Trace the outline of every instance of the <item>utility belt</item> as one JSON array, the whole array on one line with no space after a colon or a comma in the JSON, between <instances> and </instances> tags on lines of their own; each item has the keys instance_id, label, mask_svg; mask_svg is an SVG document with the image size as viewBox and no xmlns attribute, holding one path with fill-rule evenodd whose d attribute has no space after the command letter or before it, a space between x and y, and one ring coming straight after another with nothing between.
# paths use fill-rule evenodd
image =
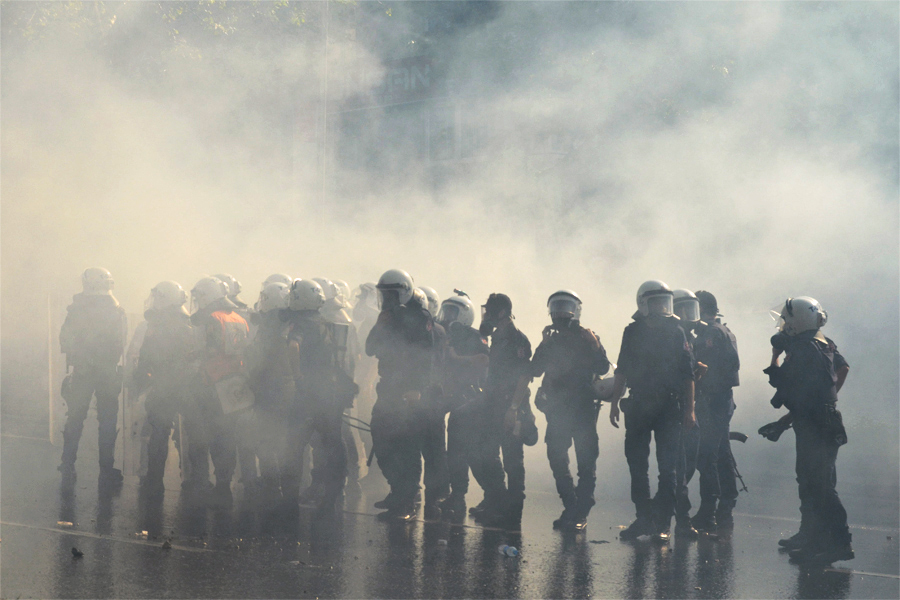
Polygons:
<instances>
[{"instance_id":1,"label":"utility belt","mask_svg":"<svg viewBox=\"0 0 900 600\"><path fill-rule=\"evenodd\" d=\"M599 404L596 400L593 388L588 384L581 386L570 386L546 384L540 387L535 396L535 407L545 414L589 408L595 410L599 410Z\"/></svg>"},{"instance_id":2,"label":"utility belt","mask_svg":"<svg viewBox=\"0 0 900 600\"><path fill-rule=\"evenodd\" d=\"M445 399L449 411L458 414L470 415L478 412L484 409L485 405L485 392L482 388L471 385L469 385L458 394L449 395Z\"/></svg>"},{"instance_id":3,"label":"utility belt","mask_svg":"<svg viewBox=\"0 0 900 600\"><path fill-rule=\"evenodd\" d=\"M846 444L848 440L847 432L844 426L841 412L837 409L835 403L823 403L817 405L800 407L791 411L795 418L810 423L822 431L826 438L839 446Z\"/></svg>"},{"instance_id":4,"label":"utility belt","mask_svg":"<svg viewBox=\"0 0 900 600\"><path fill-rule=\"evenodd\" d=\"M632 389L628 397L622 398L619 405L623 413L635 415L656 415L666 412L678 412L681 408L681 399L679 395L670 391L666 392L648 393L636 392Z\"/></svg>"}]
</instances>

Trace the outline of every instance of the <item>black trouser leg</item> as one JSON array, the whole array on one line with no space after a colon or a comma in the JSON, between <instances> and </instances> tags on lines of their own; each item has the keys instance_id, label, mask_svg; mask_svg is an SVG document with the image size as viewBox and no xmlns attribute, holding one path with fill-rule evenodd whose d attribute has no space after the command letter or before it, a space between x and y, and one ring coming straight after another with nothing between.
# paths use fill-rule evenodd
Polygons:
<instances>
[{"instance_id":1,"label":"black trouser leg","mask_svg":"<svg viewBox=\"0 0 900 600\"><path fill-rule=\"evenodd\" d=\"M98 374L95 393L97 401L99 462L101 469L112 469L114 465L115 446L118 433L118 414L120 389L115 367Z\"/></svg>"},{"instance_id":2,"label":"black trouser leg","mask_svg":"<svg viewBox=\"0 0 900 600\"><path fill-rule=\"evenodd\" d=\"M236 465L236 455L237 447L235 441L235 425L232 415L219 416L213 421L209 449L215 470L216 486L230 485L233 477Z\"/></svg>"},{"instance_id":3,"label":"black trouser leg","mask_svg":"<svg viewBox=\"0 0 900 600\"><path fill-rule=\"evenodd\" d=\"M833 544L842 545L850 543L850 535L847 523L847 515L836 491L836 469L835 464L839 447L825 435L820 426L795 418L794 425L797 441L797 478L800 490L802 517L807 521L812 540L821 544Z\"/></svg>"},{"instance_id":4,"label":"black trouser leg","mask_svg":"<svg viewBox=\"0 0 900 600\"><path fill-rule=\"evenodd\" d=\"M625 419L625 454L631 477L631 500L635 505L637 518L651 518L651 502L649 478L649 459L652 430L645 420L632 417L626 412Z\"/></svg>"},{"instance_id":5,"label":"black trouser leg","mask_svg":"<svg viewBox=\"0 0 900 600\"><path fill-rule=\"evenodd\" d=\"M448 478L453 494L465 496L468 490L469 480L469 461L468 457L469 449L474 442L471 432L471 424L466 422L466 418L455 412L450 412L447 423L447 452Z\"/></svg>"},{"instance_id":6,"label":"black trouser leg","mask_svg":"<svg viewBox=\"0 0 900 600\"><path fill-rule=\"evenodd\" d=\"M94 382L90 376L76 368L72 375L72 383L66 401L68 414L63 433L63 451L61 461L63 465L72 466L76 460L78 447L83 430L84 422L87 416L94 391Z\"/></svg>"},{"instance_id":7,"label":"black trouser leg","mask_svg":"<svg viewBox=\"0 0 900 600\"><path fill-rule=\"evenodd\" d=\"M659 472L657 493L654 499L657 526L664 529L670 525L675 509L677 491L680 486L677 465L681 455L681 442L682 422L668 415L661 415L655 419L654 434L656 445L656 455Z\"/></svg>"},{"instance_id":8,"label":"black trouser leg","mask_svg":"<svg viewBox=\"0 0 900 600\"><path fill-rule=\"evenodd\" d=\"M424 464L425 504L433 504L448 494L449 481L446 446L445 423L443 415L437 415L429 412L422 415L424 423L421 452Z\"/></svg>"},{"instance_id":9,"label":"black trouser leg","mask_svg":"<svg viewBox=\"0 0 900 600\"><path fill-rule=\"evenodd\" d=\"M162 485L169 448L169 442L174 424L174 416L173 411L169 410L161 402L154 406L148 406L147 420L151 428L150 438L148 444L148 464L146 478L147 482L153 485Z\"/></svg>"},{"instance_id":10,"label":"black trouser leg","mask_svg":"<svg viewBox=\"0 0 900 600\"><path fill-rule=\"evenodd\" d=\"M683 432L681 445L682 455L679 459L676 476L680 483L677 494L676 505L676 522L681 523L688 523L690 518L689 514L692 506L689 497L688 485L697 469L700 431L704 424L700 423L700 428L695 428L689 431Z\"/></svg>"},{"instance_id":11,"label":"black trouser leg","mask_svg":"<svg viewBox=\"0 0 900 600\"><path fill-rule=\"evenodd\" d=\"M491 416L491 411L486 409L479 413L480 420L476 426L477 432L476 455L471 463L472 474L483 489L485 494L485 500L496 505L502 502L506 493L506 485L504 479L504 464L500 458L502 430L502 420L499 426Z\"/></svg>"},{"instance_id":12,"label":"black trouser leg","mask_svg":"<svg viewBox=\"0 0 900 600\"><path fill-rule=\"evenodd\" d=\"M596 483L596 464L599 454L599 441L597 431L597 412L592 408L589 413L584 414L582 418L578 420L574 430L574 443L578 472L578 483L576 488L577 502L577 507L582 517L586 517L595 503L594 494Z\"/></svg>"},{"instance_id":13,"label":"black trouser leg","mask_svg":"<svg viewBox=\"0 0 900 600\"><path fill-rule=\"evenodd\" d=\"M699 450L697 460L697 468L699 472L701 505L703 509L712 512L716 510L718 501L721 496L721 488L719 476L720 470L720 463L723 457L720 455L723 442L727 443L729 428L730 415L705 401L702 408L697 415L700 427Z\"/></svg>"},{"instance_id":14,"label":"black trouser leg","mask_svg":"<svg viewBox=\"0 0 900 600\"><path fill-rule=\"evenodd\" d=\"M342 421L340 409L326 409L314 418L315 427L321 441L319 463L318 469L320 469L319 481L324 487L326 500L334 500L340 493L343 488L347 474L347 456L341 431Z\"/></svg>"},{"instance_id":15,"label":"black trouser leg","mask_svg":"<svg viewBox=\"0 0 900 600\"><path fill-rule=\"evenodd\" d=\"M545 441L547 448L547 456L555 481L557 491L566 510L574 510L577 500L573 479L569 467L569 449L572 444L573 426L572 419L563 415L551 414L547 416L547 428L545 436Z\"/></svg>"},{"instance_id":16,"label":"black trouser leg","mask_svg":"<svg viewBox=\"0 0 900 600\"><path fill-rule=\"evenodd\" d=\"M357 444L360 438L359 431L346 423L342 420L342 428L341 426L343 445L344 443L347 462L347 476L348 480L354 482L360 480L360 463L361 457L359 451L361 444Z\"/></svg>"}]
</instances>

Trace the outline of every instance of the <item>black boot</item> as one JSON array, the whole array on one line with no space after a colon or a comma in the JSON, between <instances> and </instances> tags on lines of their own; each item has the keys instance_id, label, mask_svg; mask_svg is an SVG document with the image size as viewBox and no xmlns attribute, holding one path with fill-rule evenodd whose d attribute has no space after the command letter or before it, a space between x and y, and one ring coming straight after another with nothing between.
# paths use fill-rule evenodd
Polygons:
<instances>
[{"instance_id":1,"label":"black boot","mask_svg":"<svg viewBox=\"0 0 900 600\"><path fill-rule=\"evenodd\" d=\"M620 540L634 540L641 536L650 535L655 532L655 528L652 519L645 516L639 517L626 528L620 532L619 537Z\"/></svg>"}]
</instances>

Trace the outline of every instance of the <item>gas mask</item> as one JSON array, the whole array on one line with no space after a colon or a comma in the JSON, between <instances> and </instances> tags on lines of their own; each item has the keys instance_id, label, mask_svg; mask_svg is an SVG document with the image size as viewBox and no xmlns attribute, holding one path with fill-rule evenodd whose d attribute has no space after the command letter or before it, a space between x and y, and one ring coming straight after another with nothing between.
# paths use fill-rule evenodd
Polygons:
<instances>
[{"instance_id":1,"label":"gas mask","mask_svg":"<svg viewBox=\"0 0 900 600\"><path fill-rule=\"evenodd\" d=\"M482 320L478 330L482 336L487 337L492 334L500 320L500 316L493 311L495 310L488 310L486 306L482 306Z\"/></svg>"},{"instance_id":2,"label":"gas mask","mask_svg":"<svg viewBox=\"0 0 900 600\"><path fill-rule=\"evenodd\" d=\"M554 329L561 331L572 327L575 322L571 315L567 314L568 315L559 315L551 316L552 324Z\"/></svg>"}]
</instances>

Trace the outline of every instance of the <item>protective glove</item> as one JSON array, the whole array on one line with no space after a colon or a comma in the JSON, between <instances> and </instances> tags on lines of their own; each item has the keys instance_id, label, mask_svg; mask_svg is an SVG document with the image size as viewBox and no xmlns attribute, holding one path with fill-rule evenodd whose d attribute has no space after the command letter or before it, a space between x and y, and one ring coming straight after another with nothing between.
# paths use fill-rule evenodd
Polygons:
<instances>
[{"instance_id":1,"label":"protective glove","mask_svg":"<svg viewBox=\"0 0 900 600\"><path fill-rule=\"evenodd\" d=\"M776 442L785 431L791 427L791 424L779 420L765 425L758 429L758 433L765 438L771 441Z\"/></svg>"}]
</instances>

